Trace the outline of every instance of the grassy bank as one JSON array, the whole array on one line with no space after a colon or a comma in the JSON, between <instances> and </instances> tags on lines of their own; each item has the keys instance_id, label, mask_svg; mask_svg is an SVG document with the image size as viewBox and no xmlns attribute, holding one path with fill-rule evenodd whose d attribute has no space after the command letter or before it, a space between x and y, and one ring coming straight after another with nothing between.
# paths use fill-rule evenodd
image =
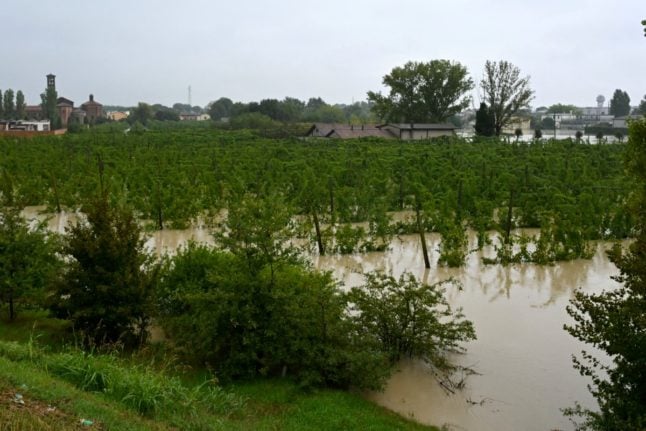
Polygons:
<instances>
[{"instance_id":1,"label":"grassy bank","mask_svg":"<svg viewBox=\"0 0 646 431\"><path fill-rule=\"evenodd\" d=\"M64 345L73 341L62 336L63 323L46 317L39 313L24 313L18 322L0 322L0 430L166 430L176 429L199 430L331 430L358 429L381 430L411 430L434 429L412 423L365 400L359 395L341 391L328 390L304 391L288 380L256 380L221 388L212 381L196 378L203 370L183 370L179 367L161 367L152 355L129 356L110 354L88 354Z\"/></svg>"}]
</instances>

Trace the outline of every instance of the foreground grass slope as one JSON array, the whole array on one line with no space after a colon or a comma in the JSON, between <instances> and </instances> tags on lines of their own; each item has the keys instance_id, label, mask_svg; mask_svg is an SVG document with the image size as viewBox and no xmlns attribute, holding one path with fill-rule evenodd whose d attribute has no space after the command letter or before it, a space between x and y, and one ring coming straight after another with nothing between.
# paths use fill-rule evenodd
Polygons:
<instances>
[{"instance_id":1,"label":"foreground grass slope","mask_svg":"<svg viewBox=\"0 0 646 431\"><path fill-rule=\"evenodd\" d=\"M347 429L390 430L422 430L433 429L410 422L363 399L359 395L341 391L325 390L306 392L287 380L259 380L237 384L224 389L210 382L194 384L201 370L174 374L168 370L160 370L150 362L144 365L141 358L121 358L114 355L90 354L63 347L56 333L61 324L38 314L28 314L16 323L0 322L0 430L179 430L343 430ZM82 419L90 419L91 423L81 424ZM56 339L56 344L44 344L44 340L49 343Z\"/></svg>"}]
</instances>

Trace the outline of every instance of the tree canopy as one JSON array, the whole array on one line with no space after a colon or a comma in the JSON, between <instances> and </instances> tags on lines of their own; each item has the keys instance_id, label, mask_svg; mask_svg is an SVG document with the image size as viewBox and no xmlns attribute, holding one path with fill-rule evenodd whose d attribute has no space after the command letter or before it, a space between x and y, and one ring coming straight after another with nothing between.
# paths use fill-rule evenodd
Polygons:
<instances>
[{"instance_id":1,"label":"tree canopy","mask_svg":"<svg viewBox=\"0 0 646 431\"><path fill-rule=\"evenodd\" d=\"M67 229L63 250L69 261L65 273L50 299L50 307L57 317L69 319L86 337L85 341L91 343L107 343L123 341L144 341L147 334L150 302L155 272L151 271L150 259L145 250L140 228L132 212L125 208L111 204L106 193L102 192L100 196L82 208L88 221L80 221Z\"/></svg>"},{"instance_id":2,"label":"tree canopy","mask_svg":"<svg viewBox=\"0 0 646 431\"><path fill-rule=\"evenodd\" d=\"M494 119L489 108L486 103L482 102L476 114L475 131L477 135L482 136L492 136L495 134L495 130Z\"/></svg>"},{"instance_id":3,"label":"tree canopy","mask_svg":"<svg viewBox=\"0 0 646 431\"><path fill-rule=\"evenodd\" d=\"M629 115L631 110L630 105L630 98L627 92L623 91L619 89L616 89L610 102L610 114L611 114L617 117Z\"/></svg>"},{"instance_id":4,"label":"tree canopy","mask_svg":"<svg viewBox=\"0 0 646 431\"><path fill-rule=\"evenodd\" d=\"M499 136L504 126L508 124L513 116L522 108L529 107L529 103L533 97L533 92L529 85L529 76L520 78L520 69L516 66L509 62L502 60L498 62L487 61L485 65L485 72L480 84L482 92L482 98L488 105L494 119L495 134Z\"/></svg>"},{"instance_id":5,"label":"tree canopy","mask_svg":"<svg viewBox=\"0 0 646 431\"><path fill-rule=\"evenodd\" d=\"M383 77L383 84L390 88L389 93L386 97L380 93L368 92L368 100L374 104L372 109L381 118L386 121L401 122L443 122L453 115L460 112L469 106L470 97L465 94L472 89L474 85L468 74L466 67L457 62L446 60L432 60L428 62L409 62L401 67L396 67L388 74Z\"/></svg>"},{"instance_id":6,"label":"tree canopy","mask_svg":"<svg viewBox=\"0 0 646 431\"><path fill-rule=\"evenodd\" d=\"M555 113L571 113L575 115L581 115L581 109L571 104L566 104L558 103L552 105L547 109L546 113L550 114Z\"/></svg>"}]
</instances>

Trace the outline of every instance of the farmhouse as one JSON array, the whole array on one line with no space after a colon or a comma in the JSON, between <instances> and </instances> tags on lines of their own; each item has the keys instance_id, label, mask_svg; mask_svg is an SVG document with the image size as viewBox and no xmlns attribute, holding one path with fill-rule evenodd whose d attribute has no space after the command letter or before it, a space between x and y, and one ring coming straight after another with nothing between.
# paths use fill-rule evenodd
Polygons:
<instances>
[{"instance_id":1,"label":"farmhouse","mask_svg":"<svg viewBox=\"0 0 646 431\"><path fill-rule=\"evenodd\" d=\"M429 124L409 123L374 125L375 124L361 125L338 124L332 123L316 123L311 126L306 134L306 137L336 138L343 139L374 137L389 139L416 140L426 139L443 136L453 136L455 127L449 124Z\"/></svg>"}]
</instances>

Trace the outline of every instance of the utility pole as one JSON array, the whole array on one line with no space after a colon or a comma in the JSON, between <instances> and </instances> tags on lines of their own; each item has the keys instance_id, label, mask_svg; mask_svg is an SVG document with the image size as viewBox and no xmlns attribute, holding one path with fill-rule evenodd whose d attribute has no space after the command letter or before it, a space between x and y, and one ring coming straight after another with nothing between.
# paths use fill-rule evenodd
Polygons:
<instances>
[{"instance_id":1,"label":"utility pole","mask_svg":"<svg viewBox=\"0 0 646 431\"><path fill-rule=\"evenodd\" d=\"M188 89L188 104L191 108L192 106L192 98L191 91L191 87L189 84Z\"/></svg>"}]
</instances>

